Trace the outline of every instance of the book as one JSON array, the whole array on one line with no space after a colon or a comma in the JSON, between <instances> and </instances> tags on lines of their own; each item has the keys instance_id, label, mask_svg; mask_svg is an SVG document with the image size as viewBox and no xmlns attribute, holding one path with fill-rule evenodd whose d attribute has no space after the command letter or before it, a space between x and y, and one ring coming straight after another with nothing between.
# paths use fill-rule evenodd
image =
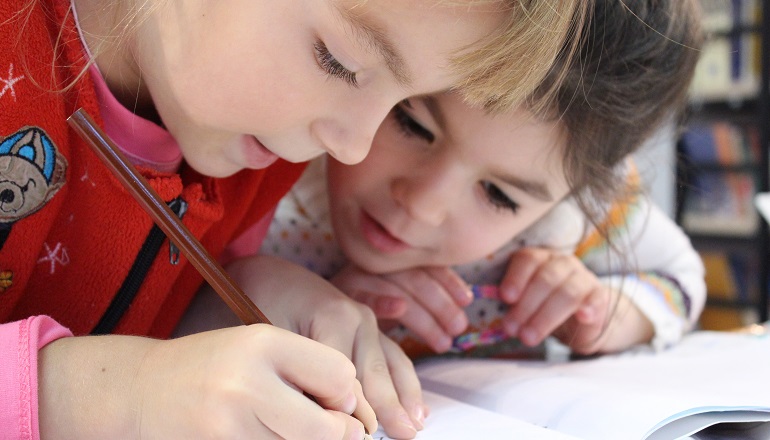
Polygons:
<instances>
[{"instance_id":1,"label":"book","mask_svg":"<svg viewBox=\"0 0 770 440\"><path fill-rule=\"evenodd\" d=\"M755 331L742 333L697 331L687 336L677 346L657 353L646 347L589 359L560 361L438 358L419 363L416 367L424 389L427 403L434 406L423 430L417 436L417 440L445 440L487 438L618 440L727 439L770 439L770 337L765 326L754 326ZM373 438L388 440L381 431Z\"/></svg>"},{"instance_id":2,"label":"book","mask_svg":"<svg viewBox=\"0 0 770 440\"><path fill-rule=\"evenodd\" d=\"M681 223L685 230L691 233L698 233L733 236L752 236L756 231L759 223L759 218L753 204L753 196L755 192L755 180L751 173L713 170L699 172L693 177L685 199Z\"/></svg>"},{"instance_id":3,"label":"book","mask_svg":"<svg viewBox=\"0 0 770 440\"><path fill-rule=\"evenodd\" d=\"M758 31L760 9L758 0L701 0L703 15L702 25L707 36L701 51L690 89L690 99L694 104L724 101L737 103L756 97L760 84L760 35Z\"/></svg>"}]
</instances>

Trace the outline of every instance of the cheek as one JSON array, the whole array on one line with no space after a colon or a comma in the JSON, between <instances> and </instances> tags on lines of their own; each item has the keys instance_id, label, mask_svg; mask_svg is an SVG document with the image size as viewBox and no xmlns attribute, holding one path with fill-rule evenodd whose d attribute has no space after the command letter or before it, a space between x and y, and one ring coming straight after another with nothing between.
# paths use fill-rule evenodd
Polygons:
<instances>
[{"instance_id":1,"label":"cheek","mask_svg":"<svg viewBox=\"0 0 770 440\"><path fill-rule=\"evenodd\" d=\"M284 74L276 67L259 61L256 54L250 53L243 56L221 56L208 60L195 59L192 68L188 62L178 80L170 77L169 82L178 98L180 107L185 109L192 119L203 125L240 132L271 132L293 124L301 114L307 113L307 109L317 107L319 98L312 87L314 76L303 74L311 68L292 68Z\"/></svg>"},{"instance_id":2,"label":"cheek","mask_svg":"<svg viewBox=\"0 0 770 440\"><path fill-rule=\"evenodd\" d=\"M446 262L452 265L463 264L485 258L507 244L529 226L532 222L525 222L508 213L496 213L492 212L486 215L478 213L474 216L468 216L463 226L447 234L445 238L447 255L451 255L454 261Z\"/></svg>"}]
</instances>

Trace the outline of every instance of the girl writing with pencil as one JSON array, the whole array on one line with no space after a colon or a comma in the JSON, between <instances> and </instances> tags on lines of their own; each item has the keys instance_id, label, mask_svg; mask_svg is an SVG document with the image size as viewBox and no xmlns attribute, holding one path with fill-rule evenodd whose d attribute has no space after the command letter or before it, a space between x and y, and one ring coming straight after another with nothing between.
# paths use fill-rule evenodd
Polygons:
<instances>
[{"instance_id":1,"label":"girl writing with pencil","mask_svg":"<svg viewBox=\"0 0 770 440\"><path fill-rule=\"evenodd\" d=\"M435 2L431 0L183 1L10 0L0 4L0 106L0 388L0 430L6 439L172 438L357 439L376 426L373 407L386 431L402 438L414 437L423 413L417 381L407 357L381 335L371 314L315 275L294 276L286 289L258 289L259 305L281 328L262 325L244 326L165 341L203 280L65 121L77 108L84 108L136 164L153 187L216 258L253 223L265 217L304 169L300 162L327 153L351 165L365 157L375 131L392 106L410 96L456 87L473 102L497 102L504 106L517 102L540 82L587 7L584 1L541 1ZM269 282L282 274L270 268L271 260L247 261ZM521 57L530 60L525 70L516 64Z\"/></svg>"},{"instance_id":2,"label":"girl writing with pencil","mask_svg":"<svg viewBox=\"0 0 770 440\"><path fill-rule=\"evenodd\" d=\"M372 307L385 326L403 325L409 332L396 329L391 333L413 357L455 349L468 349L514 337L533 347L551 333L579 354L622 350L634 344L649 343L660 349L677 342L696 322L706 298L702 263L683 232L641 194L637 175L624 161L659 127L681 109L702 40L695 1L644 1L631 3L599 0L577 57L551 106L541 111L525 106L500 116L468 105L453 93L410 100L395 107L376 135L371 155L360 164L349 166L330 159L312 164L278 209L261 252L292 259L328 277L345 292ZM473 293L466 283L477 285Z\"/></svg>"}]
</instances>

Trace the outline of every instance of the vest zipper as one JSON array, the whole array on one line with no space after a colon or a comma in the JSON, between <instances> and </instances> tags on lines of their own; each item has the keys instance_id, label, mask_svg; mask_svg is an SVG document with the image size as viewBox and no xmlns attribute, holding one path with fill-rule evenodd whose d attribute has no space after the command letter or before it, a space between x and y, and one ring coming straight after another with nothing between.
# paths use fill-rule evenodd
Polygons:
<instances>
[{"instance_id":1,"label":"vest zipper","mask_svg":"<svg viewBox=\"0 0 770 440\"><path fill-rule=\"evenodd\" d=\"M92 335L108 334L112 332L127 311L143 283L152 264L155 260L166 237L158 225L154 224L151 229L120 288L102 317L92 331ZM167 203L172 211L181 219L187 210L187 202L179 197ZM179 257L179 252L176 246L170 243L170 256L171 264L177 264Z\"/></svg>"}]
</instances>

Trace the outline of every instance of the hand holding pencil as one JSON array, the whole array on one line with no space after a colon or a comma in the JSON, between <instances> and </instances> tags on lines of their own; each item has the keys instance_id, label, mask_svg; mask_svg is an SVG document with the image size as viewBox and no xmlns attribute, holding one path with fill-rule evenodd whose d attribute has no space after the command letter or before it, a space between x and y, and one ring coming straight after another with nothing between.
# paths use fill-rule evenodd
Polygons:
<instances>
[{"instance_id":1,"label":"hand holding pencil","mask_svg":"<svg viewBox=\"0 0 770 440\"><path fill-rule=\"evenodd\" d=\"M264 326L241 326L202 333L168 341L116 336L101 336L99 340L112 342L94 358L74 359L68 354L95 342L92 338L72 338L52 344L41 366L64 365L67 359L74 360L73 374L89 374L89 368L80 368L80 364L101 365L101 371L119 372L130 371L133 387L126 396L116 393L112 403L119 407L139 408L137 433L187 438L210 436L300 439L315 438L322 432L325 438L364 439L366 428L374 430L377 425L371 406L365 400L352 363L339 351L279 328ZM69 122L91 145L156 222L201 273L233 312L246 324L271 323L174 215L110 140L83 111L78 111ZM41 403L55 409L58 393L41 397ZM111 432L109 422L102 433L109 437L126 432ZM59 388L68 384L53 384L51 388ZM76 389L64 395L78 395ZM56 377L52 372L45 377ZM348 415L353 413L360 421Z\"/></svg>"}]
</instances>

